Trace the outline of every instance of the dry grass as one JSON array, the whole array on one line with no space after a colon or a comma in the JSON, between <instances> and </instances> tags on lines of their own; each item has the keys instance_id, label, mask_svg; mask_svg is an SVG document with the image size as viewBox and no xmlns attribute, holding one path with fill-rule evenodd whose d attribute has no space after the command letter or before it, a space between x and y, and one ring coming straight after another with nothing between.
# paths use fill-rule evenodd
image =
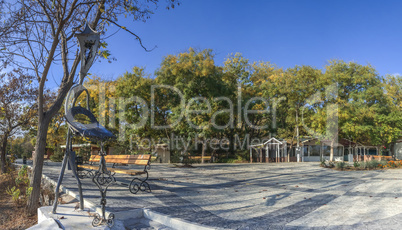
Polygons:
<instances>
[{"instance_id":1,"label":"dry grass","mask_svg":"<svg viewBox=\"0 0 402 230\"><path fill-rule=\"evenodd\" d=\"M5 174L0 175L0 229L4 230L13 229L25 229L37 224L37 215L32 216L28 216L26 212L26 208L22 205L18 206L13 201L10 195L6 193L6 188L11 187L15 185L14 179L15 179L17 175L17 171L13 171L11 175Z\"/></svg>"}]
</instances>

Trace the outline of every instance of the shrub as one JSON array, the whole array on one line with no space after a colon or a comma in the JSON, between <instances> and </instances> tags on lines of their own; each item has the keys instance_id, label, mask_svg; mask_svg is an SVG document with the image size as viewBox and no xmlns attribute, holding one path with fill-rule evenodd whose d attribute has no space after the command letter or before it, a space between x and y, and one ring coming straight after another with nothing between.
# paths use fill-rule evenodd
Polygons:
<instances>
[{"instance_id":1,"label":"shrub","mask_svg":"<svg viewBox=\"0 0 402 230\"><path fill-rule=\"evenodd\" d=\"M183 153L179 151L174 151L176 152L172 152L171 158L171 162L174 163L182 163L184 165L189 166L195 163L200 163L196 160L190 157L193 156L189 153Z\"/></svg>"},{"instance_id":2,"label":"shrub","mask_svg":"<svg viewBox=\"0 0 402 230\"><path fill-rule=\"evenodd\" d=\"M391 160L392 161L388 161L388 163L386 165L387 167L392 168L396 168L397 166L396 162Z\"/></svg>"},{"instance_id":3,"label":"shrub","mask_svg":"<svg viewBox=\"0 0 402 230\"><path fill-rule=\"evenodd\" d=\"M26 165L25 165L18 171L18 175L15 180L16 186L11 187L7 187L6 192L8 194L11 196L13 201L18 205L26 203L26 202L32 191L32 187L29 186L28 169ZM22 193L20 189L23 189L25 186L25 193Z\"/></svg>"},{"instance_id":4,"label":"shrub","mask_svg":"<svg viewBox=\"0 0 402 230\"><path fill-rule=\"evenodd\" d=\"M6 157L5 166L6 168L10 168L13 164L11 163L13 163L10 158Z\"/></svg>"},{"instance_id":5,"label":"shrub","mask_svg":"<svg viewBox=\"0 0 402 230\"><path fill-rule=\"evenodd\" d=\"M181 157L182 157L180 153L177 151L171 151L171 157L170 159L171 163L180 163L181 161Z\"/></svg>"},{"instance_id":6,"label":"shrub","mask_svg":"<svg viewBox=\"0 0 402 230\"><path fill-rule=\"evenodd\" d=\"M7 187L6 191L7 193L8 194L12 196L12 200L18 205L20 203L19 198L20 200L20 189L16 189L16 187L14 186L11 188Z\"/></svg>"},{"instance_id":7,"label":"shrub","mask_svg":"<svg viewBox=\"0 0 402 230\"><path fill-rule=\"evenodd\" d=\"M387 166L387 161L383 160L381 161L379 161L379 163L381 167L379 168L386 168Z\"/></svg>"},{"instance_id":8,"label":"shrub","mask_svg":"<svg viewBox=\"0 0 402 230\"><path fill-rule=\"evenodd\" d=\"M16 177L15 182L17 186L22 183L25 184L29 184L28 173L28 169L26 165L23 165L19 171L18 174L17 179Z\"/></svg>"},{"instance_id":9,"label":"shrub","mask_svg":"<svg viewBox=\"0 0 402 230\"><path fill-rule=\"evenodd\" d=\"M320 166L323 167L327 167L325 159L322 159L320 163Z\"/></svg>"},{"instance_id":10,"label":"shrub","mask_svg":"<svg viewBox=\"0 0 402 230\"><path fill-rule=\"evenodd\" d=\"M339 169L343 170L346 166L346 163L344 162L337 162L336 164L336 168Z\"/></svg>"},{"instance_id":11,"label":"shrub","mask_svg":"<svg viewBox=\"0 0 402 230\"><path fill-rule=\"evenodd\" d=\"M353 164L354 168L358 168L360 165L361 164L357 161L353 161L355 162Z\"/></svg>"},{"instance_id":12,"label":"shrub","mask_svg":"<svg viewBox=\"0 0 402 230\"><path fill-rule=\"evenodd\" d=\"M335 163L331 161L328 162L328 167L331 168L335 167Z\"/></svg>"},{"instance_id":13,"label":"shrub","mask_svg":"<svg viewBox=\"0 0 402 230\"><path fill-rule=\"evenodd\" d=\"M183 155L182 153L181 159L181 163L184 165L189 166L196 163L200 163L198 161L192 158L191 159L191 154L189 153L184 153Z\"/></svg>"},{"instance_id":14,"label":"shrub","mask_svg":"<svg viewBox=\"0 0 402 230\"><path fill-rule=\"evenodd\" d=\"M54 154L50 156L50 160L54 162L60 162L62 161L64 156L64 152L60 147L56 147L54 151Z\"/></svg>"},{"instance_id":15,"label":"shrub","mask_svg":"<svg viewBox=\"0 0 402 230\"><path fill-rule=\"evenodd\" d=\"M222 158L218 160L217 163L236 163L238 159L234 158Z\"/></svg>"},{"instance_id":16,"label":"shrub","mask_svg":"<svg viewBox=\"0 0 402 230\"><path fill-rule=\"evenodd\" d=\"M383 167L386 163L384 161L372 160L370 161L362 162L360 166L361 169L370 169L368 170L372 169L383 168Z\"/></svg>"},{"instance_id":17,"label":"shrub","mask_svg":"<svg viewBox=\"0 0 402 230\"><path fill-rule=\"evenodd\" d=\"M367 167L365 168L372 169L377 168L379 164L380 163L376 160L370 160L372 161L367 161L366 163Z\"/></svg>"}]
</instances>

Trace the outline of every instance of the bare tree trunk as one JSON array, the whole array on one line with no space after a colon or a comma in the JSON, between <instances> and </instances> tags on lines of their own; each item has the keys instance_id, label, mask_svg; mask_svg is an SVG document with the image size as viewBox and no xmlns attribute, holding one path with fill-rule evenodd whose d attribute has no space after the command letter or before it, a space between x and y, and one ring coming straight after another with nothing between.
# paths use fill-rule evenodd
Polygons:
<instances>
[{"instance_id":1,"label":"bare tree trunk","mask_svg":"<svg viewBox=\"0 0 402 230\"><path fill-rule=\"evenodd\" d=\"M30 186L34 188L40 188L42 175L44 156L46 145L47 132L50 121L49 117L45 115L41 121L39 122L37 135L35 149L35 153L33 157L33 165L32 172L30 180ZM30 197L28 201L28 205L27 210L30 215L34 215L36 212L39 206L40 189L33 189Z\"/></svg>"},{"instance_id":2,"label":"bare tree trunk","mask_svg":"<svg viewBox=\"0 0 402 230\"><path fill-rule=\"evenodd\" d=\"M336 140L332 140L331 143L331 144L330 148L331 146L330 151L330 161L333 161L334 155L334 141Z\"/></svg>"},{"instance_id":3,"label":"bare tree trunk","mask_svg":"<svg viewBox=\"0 0 402 230\"><path fill-rule=\"evenodd\" d=\"M202 152L201 163L203 164L204 163L204 159L206 146L205 140L202 144Z\"/></svg>"},{"instance_id":4,"label":"bare tree trunk","mask_svg":"<svg viewBox=\"0 0 402 230\"><path fill-rule=\"evenodd\" d=\"M288 160L290 157L290 155L293 151L293 144L294 146L293 142L295 137L296 129L295 127L295 130L291 140L290 148L288 154Z\"/></svg>"},{"instance_id":5,"label":"bare tree trunk","mask_svg":"<svg viewBox=\"0 0 402 230\"><path fill-rule=\"evenodd\" d=\"M6 154L7 142L8 136L6 133L3 137L1 149L1 171L2 173L6 173Z\"/></svg>"}]
</instances>

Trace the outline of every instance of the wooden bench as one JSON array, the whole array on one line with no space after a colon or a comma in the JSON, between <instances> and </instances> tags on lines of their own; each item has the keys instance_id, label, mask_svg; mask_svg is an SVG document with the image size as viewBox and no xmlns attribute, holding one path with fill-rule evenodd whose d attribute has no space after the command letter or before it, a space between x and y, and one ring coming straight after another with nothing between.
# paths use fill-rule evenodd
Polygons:
<instances>
[{"instance_id":1,"label":"wooden bench","mask_svg":"<svg viewBox=\"0 0 402 230\"><path fill-rule=\"evenodd\" d=\"M104 157L106 162L113 164L112 167L108 167L108 170L114 173L125 174L134 176L139 175L146 174L146 179L142 180L136 177L132 180L128 187L131 193L136 194L139 190L143 191L147 191L151 192L150 185L146 182L149 176L148 171L150 167L151 154L144 154L142 155L107 155ZM81 173L80 178L93 177L93 171L97 171L99 169L99 165L93 165L100 162L100 155L91 155L89 161L89 165L85 164L81 164L77 165L77 170L78 172L86 170L86 173ZM144 166L144 170L142 170L115 168L117 164L136 165Z\"/></svg>"},{"instance_id":2,"label":"wooden bench","mask_svg":"<svg viewBox=\"0 0 402 230\"><path fill-rule=\"evenodd\" d=\"M202 162L202 156L190 156L190 159L195 160L198 162ZM203 157L204 161L204 162L209 161L210 163L211 159L211 156L205 156Z\"/></svg>"}]
</instances>

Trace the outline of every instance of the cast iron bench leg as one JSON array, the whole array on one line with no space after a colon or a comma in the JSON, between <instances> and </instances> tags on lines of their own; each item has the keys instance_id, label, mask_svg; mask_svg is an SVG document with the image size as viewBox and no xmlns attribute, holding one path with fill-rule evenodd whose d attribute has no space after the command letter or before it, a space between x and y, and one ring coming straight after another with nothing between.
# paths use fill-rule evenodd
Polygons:
<instances>
[{"instance_id":1,"label":"cast iron bench leg","mask_svg":"<svg viewBox=\"0 0 402 230\"><path fill-rule=\"evenodd\" d=\"M137 177L132 180L129 186L129 189L132 194L136 194L139 190L144 191L151 192L151 190L149 184L146 182L148 178L148 172L146 171L145 170L146 174L146 178L143 180L142 180L138 178Z\"/></svg>"}]
</instances>

